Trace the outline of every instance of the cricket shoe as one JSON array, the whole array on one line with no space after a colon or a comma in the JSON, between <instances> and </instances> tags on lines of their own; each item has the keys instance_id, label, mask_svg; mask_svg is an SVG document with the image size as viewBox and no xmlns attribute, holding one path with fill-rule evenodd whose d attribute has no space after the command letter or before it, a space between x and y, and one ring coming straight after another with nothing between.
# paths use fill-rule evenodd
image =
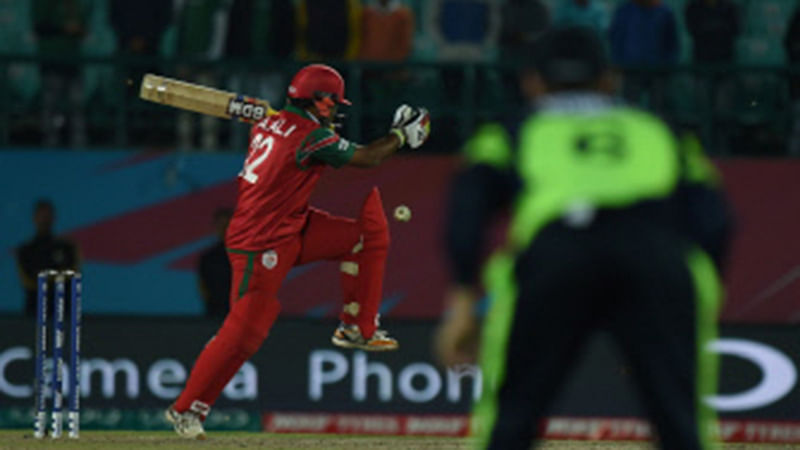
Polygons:
<instances>
[{"instance_id":1,"label":"cricket shoe","mask_svg":"<svg viewBox=\"0 0 800 450\"><path fill-rule=\"evenodd\" d=\"M382 329L376 329L372 336L368 339L363 337L358 325L341 323L334 332L331 341L334 345L345 348L353 348L368 351L390 351L397 350L399 346L397 340L389 336L387 331Z\"/></svg>"},{"instance_id":2,"label":"cricket shoe","mask_svg":"<svg viewBox=\"0 0 800 450\"><path fill-rule=\"evenodd\" d=\"M202 416L198 413L191 410L180 413L170 407L165 412L165 417L168 422L172 424L176 433L180 436L189 439L205 440L206 436L202 420Z\"/></svg>"}]
</instances>

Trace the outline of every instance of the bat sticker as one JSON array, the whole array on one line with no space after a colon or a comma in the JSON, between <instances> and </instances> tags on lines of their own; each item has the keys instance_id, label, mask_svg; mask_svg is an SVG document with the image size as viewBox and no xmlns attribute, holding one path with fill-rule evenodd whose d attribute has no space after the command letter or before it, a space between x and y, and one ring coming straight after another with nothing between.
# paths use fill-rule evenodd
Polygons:
<instances>
[{"instance_id":1,"label":"bat sticker","mask_svg":"<svg viewBox=\"0 0 800 450\"><path fill-rule=\"evenodd\" d=\"M227 112L232 118L248 119L257 121L263 119L267 113L267 108L259 103L250 98L242 96L235 96L229 102Z\"/></svg>"}]
</instances>

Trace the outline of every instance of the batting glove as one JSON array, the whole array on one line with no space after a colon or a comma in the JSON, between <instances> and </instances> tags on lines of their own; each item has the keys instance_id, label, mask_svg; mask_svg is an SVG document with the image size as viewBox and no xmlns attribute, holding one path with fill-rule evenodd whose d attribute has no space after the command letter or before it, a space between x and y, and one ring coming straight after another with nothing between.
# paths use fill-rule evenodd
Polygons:
<instances>
[{"instance_id":1,"label":"batting glove","mask_svg":"<svg viewBox=\"0 0 800 450\"><path fill-rule=\"evenodd\" d=\"M390 131L400 137L401 144L407 144L413 149L419 148L427 139L430 134L430 115L426 108L414 108L404 104L397 108L392 125L392 129Z\"/></svg>"},{"instance_id":2,"label":"batting glove","mask_svg":"<svg viewBox=\"0 0 800 450\"><path fill-rule=\"evenodd\" d=\"M405 103L397 108L394 114L392 124L392 129L401 127L406 124L413 114L415 109Z\"/></svg>"}]
</instances>

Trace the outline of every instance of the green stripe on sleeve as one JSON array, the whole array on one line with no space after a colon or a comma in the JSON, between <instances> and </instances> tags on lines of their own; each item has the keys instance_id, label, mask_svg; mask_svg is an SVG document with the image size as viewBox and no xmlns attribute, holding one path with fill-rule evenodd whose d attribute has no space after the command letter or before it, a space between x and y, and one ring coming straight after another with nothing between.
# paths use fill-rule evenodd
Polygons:
<instances>
[{"instance_id":1,"label":"green stripe on sleeve","mask_svg":"<svg viewBox=\"0 0 800 450\"><path fill-rule=\"evenodd\" d=\"M508 342L516 304L517 288L514 278L515 259L511 254L498 252L490 260L485 271L486 285L492 301L483 329L480 357L479 361L483 376L483 392L480 400L474 407L471 427L478 438L476 442L479 448L486 448L497 420L498 410L498 392L505 378L506 363Z\"/></svg>"},{"instance_id":2,"label":"green stripe on sleeve","mask_svg":"<svg viewBox=\"0 0 800 450\"><path fill-rule=\"evenodd\" d=\"M347 140L338 135L331 129L319 127L310 132L297 151L295 157L295 161L298 168L304 170L314 163L322 163L337 168L344 166L352 159L353 154L358 146L354 143Z\"/></svg>"},{"instance_id":3,"label":"green stripe on sleeve","mask_svg":"<svg viewBox=\"0 0 800 450\"><path fill-rule=\"evenodd\" d=\"M710 257L703 251L695 249L688 256L688 266L694 282L696 309L696 352L697 356L696 387L696 409L695 414L701 446L705 449L711 449L716 440L717 428L718 423L716 413L705 401L707 397L716 393L719 374L719 356L709 349L709 345L718 335L717 325L722 295L722 288L713 263Z\"/></svg>"}]
</instances>

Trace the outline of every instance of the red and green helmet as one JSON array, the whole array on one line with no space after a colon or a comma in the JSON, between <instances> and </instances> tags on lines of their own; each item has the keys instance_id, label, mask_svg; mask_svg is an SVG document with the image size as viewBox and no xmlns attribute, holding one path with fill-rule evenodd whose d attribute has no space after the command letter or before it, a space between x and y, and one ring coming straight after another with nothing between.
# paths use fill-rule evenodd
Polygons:
<instances>
[{"instance_id":1,"label":"red and green helmet","mask_svg":"<svg viewBox=\"0 0 800 450\"><path fill-rule=\"evenodd\" d=\"M320 101L326 98L330 100L330 107L335 103L347 105L352 103L345 98L345 85L343 77L333 68L327 65L321 64L311 64L298 71L293 78L288 88L288 97L295 99L307 99L316 101Z\"/></svg>"}]
</instances>

